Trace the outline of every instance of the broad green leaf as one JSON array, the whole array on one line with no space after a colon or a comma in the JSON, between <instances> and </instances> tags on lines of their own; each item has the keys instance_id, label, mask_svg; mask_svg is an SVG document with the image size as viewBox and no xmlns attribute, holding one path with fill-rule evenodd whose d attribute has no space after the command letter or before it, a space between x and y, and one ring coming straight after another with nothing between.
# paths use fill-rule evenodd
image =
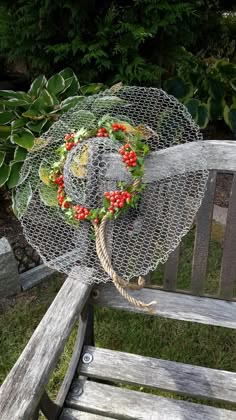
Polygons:
<instances>
[{"instance_id":1,"label":"broad green leaf","mask_svg":"<svg viewBox=\"0 0 236 420\"><path fill-rule=\"evenodd\" d=\"M47 122L47 119L43 119L42 121L31 121L26 124L27 128L29 128L32 132L39 133L43 130L42 129Z\"/></svg>"},{"instance_id":2,"label":"broad green leaf","mask_svg":"<svg viewBox=\"0 0 236 420\"><path fill-rule=\"evenodd\" d=\"M225 92L224 86L222 82L213 78L208 77L206 81L208 84L208 89L209 95L217 98L221 98L224 96Z\"/></svg>"},{"instance_id":3,"label":"broad green leaf","mask_svg":"<svg viewBox=\"0 0 236 420\"><path fill-rule=\"evenodd\" d=\"M0 96L4 98L12 98L19 99L18 93L16 91L10 90L0 90Z\"/></svg>"},{"instance_id":4,"label":"broad green leaf","mask_svg":"<svg viewBox=\"0 0 236 420\"><path fill-rule=\"evenodd\" d=\"M65 112L74 107L79 103L83 102L85 98L84 96L72 96L67 98L63 101L61 103L60 109L64 112Z\"/></svg>"},{"instance_id":5,"label":"broad green leaf","mask_svg":"<svg viewBox=\"0 0 236 420\"><path fill-rule=\"evenodd\" d=\"M199 126L200 128L205 129L209 122L209 113L207 105L202 103L203 104L200 104L198 108L198 112L197 116L195 120Z\"/></svg>"},{"instance_id":6,"label":"broad green leaf","mask_svg":"<svg viewBox=\"0 0 236 420\"><path fill-rule=\"evenodd\" d=\"M45 86L47 82L45 75L40 75L33 81L28 92L29 93L31 97L35 98L40 94L42 90Z\"/></svg>"},{"instance_id":7,"label":"broad green leaf","mask_svg":"<svg viewBox=\"0 0 236 420\"><path fill-rule=\"evenodd\" d=\"M15 118L15 114L10 112L0 112L0 125L8 124L10 122Z\"/></svg>"},{"instance_id":8,"label":"broad green leaf","mask_svg":"<svg viewBox=\"0 0 236 420\"><path fill-rule=\"evenodd\" d=\"M27 154L27 150L19 146L17 146L14 153L14 161L21 161L25 160Z\"/></svg>"},{"instance_id":9,"label":"broad green leaf","mask_svg":"<svg viewBox=\"0 0 236 420\"><path fill-rule=\"evenodd\" d=\"M49 93L46 89L43 89L39 96L33 103L30 109L38 112L46 112L50 110L52 108L54 104L53 99Z\"/></svg>"},{"instance_id":10,"label":"broad green leaf","mask_svg":"<svg viewBox=\"0 0 236 420\"><path fill-rule=\"evenodd\" d=\"M230 84L231 86L234 91L236 91L236 78L232 80L231 79Z\"/></svg>"},{"instance_id":11,"label":"broad green leaf","mask_svg":"<svg viewBox=\"0 0 236 420\"><path fill-rule=\"evenodd\" d=\"M217 66L219 68L221 75L222 76L228 78L235 78L236 76L236 66L235 64L231 62L226 63L220 62L222 61L221 59Z\"/></svg>"},{"instance_id":12,"label":"broad green leaf","mask_svg":"<svg viewBox=\"0 0 236 420\"><path fill-rule=\"evenodd\" d=\"M73 82L73 80L76 84L74 77L70 77L70 78L64 80L65 86L64 91L60 93L64 94L62 93L64 92L70 87ZM76 92L78 91L74 92L72 93L78 93Z\"/></svg>"},{"instance_id":13,"label":"broad green leaf","mask_svg":"<svg viewBox=\"0 0 236 420\"><path fill-rule=\"evenodd\" d=\"M11 140L15 143L24 148L28 150L29 150L33 147L34 143L34 139L35 137L30 131L26 129L22 129L20 133L18 134L14 134L11 136Z\"/></svg>"},{"instance_id":14,"label":"broad green leaf","mask_svg":"<svg viewBox=\"0 0 236 420\"><path fill-rule=\"evenodd\" d=\"M3 163L0 168L0 187L2 187L7 181L10 175L11 168L7 165L8 164Z\"/></svg>"},{"instance_id":15,"label":"broad green leaf","mask_svg":"<svg viewBox=\"0 0 236 420\"><path fill-rule=\"evenodd\" d=\"M1 138L3 134L7 136L9 136L9 135L11 132L11 127L9 126L0 126L0 136Z\"/></svg>"},{"instance_id":16,"label":"broad green leaf","mask_svg":"<svg viewBox=\"0 0 236 420\"><path fill-rule=\"evenodd\" d=\"M55 207L59 206L58 205L57 194L57 190L56 186L52 185L48 186L49 185L41 184L39 188L39 194L42 201L46 206Z\"/></svg>"},{"instance_id":17,"label":"broad green leaf","mask_svg":"<svg viewBox=\"0 0 236 420\"><path fill-rule=\"evenodd\" d=\"M224 108L224 112L223 113L225 123L229 126L230 122L229 124L229 121L228 117L230 109L228 105L227 104Z\"/></svg>"},{"instance_id":18,"label":"broad green leaf","mask_svg":"<svg viewBox=\"0 0 236 420\"><path fill-rule=\"evenodd\" d=\"M225 104L225 101L223 97L209 97L207 104L208 106L210 119L213 121L218 119L222 117Z\"/></svg>"},{"instance_id":19,"label":"broad green leaf","mask_svg":"<svg viewBox=\"0 0 236 420\"><path fill-rule=\"evenodd\" d=\"M8 138L10 141L10 131L5 132L1 130L2 127L0 126L0 140L2 140L5 144L7 140L8 142ZM5 145L6 147L6 144Z\"/></svg>"},{"instance_id":20,"label":"broad green leaf","mask_svg":"<svg viewBox=\"0 0 236 420\"><path fill-rule=\"evenodd\" d=\"M92 95L98 93L104 88L104 84L100 83L90 83L92 84L85 85L80 88L81 91L83 95Z\"/></svg>"},{"instance_id":21,"label":"broad green leaf","mask_svg":"<svg viewBox=\"0 0 236 420\"><path fill-rule=\"evenodd\" d=\"M63 97L66 97L75 96L73 95L78 94L80 87L80 85L77 78L75 74L74 74L71 81L65 81L65 86L69 85L66 89L66 86L64 90L62 93L63 93Z\"/></svg>"},{"instance_id":22,"label":"broad green leaf","mask_svg":"<svg viewBox=\"0 0 236 420\"><path fill-rule=\"evenodd\" d=\"M108 109L118 105L128 105L128 102L116 96L101 96L95 100L92 106L93 111L94 110L100 108L104 109Z\"/></svg>"},{"instance_id":23,"label":"broad green leaf","mask_svg":"<svg viewBox=\"0 0 236 420\"><path fill-rule=\"evenodd\" d=\"M39 169L39 176L42 182L47 185L49 186L51 184L50 177L49 179L51 169L49 163L44 159L41 163Z\"/></svg>"},{"instance_id":24,"label":"broad green leaf","mask_svg":"<svg viewBox=\"0 0 236 420\"><path fill-rule=\"evenodd\" d=\"M48 81L46 87L49 93L55 95L56 95L65 89L65 82L63 76L60 74L54 74Z\"/></svg>"},{"instance_id":25,"label":"broad green leaf","mask_svg":"<svg viewBox=\"0 0 236 420\"><path fill-rule=\"evenodd\" d=\"M72 69L70 68L66 68L59 72L59 73L63 78L64 80L74 77L75 75Z\"/></svg>"},{"instance_id":26,"label":"broad green leaf","mask_svg":"<svg viewBox=\"0 0 236 420\"><path fill-rule=\"evenodd\" d=\"M195 119L197 118L199 103L200 105L200 101L196 99L187 99L184 103L184 104L187 108L193 119Z\"/></svg>"},{"instance_id":27,"label":"broad green leaf","mask_svg":"<svg viewBox=\"0 0 236 420\"><path fill-rule=\"evenodd\" d=\"M20 178L20 171L23 164L23 162L18 161L16 162L11 162L10 166L11 170L10 175L7 182L7 185L9 189L13 188L17 186Z\"/></svg>"},{"instance_id":28,"label":"broad green leaf","mask_svg":"<svg viewBox=\"0 0 236 420\"><path fill-rule=\"evenodd\" d=\"M25 118L18 118L11 122L11 126L14 131L15 129L23 127L27 123L27 119Z\"/></svg>"},{"instance_id":29,"label":"broad green leaf","mask_svg":"<svg viewBox=\"0 0 236 420\"><path fill-rule=\"evenodd\" d=\"M22 99L12 98L8 100L6 99L0 99L0 104L2 105L6 105L8 107L15 107L24 106L22 107L27 106L27 107L29 106L28 102Z\"/></svg>"},{"instance_id":30,"label":"broad green leaf","mask_svg":"<svg viewBox=\"0 0 236 420\"><path fill-rule=\"evenodd\" d=\"M12 201L13 205L12 206L14 212L17 217L20 218L26 213L27 209L32 198L32 191L31 184L28 182L22 185L14 191L12 197Z\"/></svg>"},{"instance_id":31,"label":"broad green leaf","mask_svg":"<svg viewBox=\"0 0 236 420\"><path fill-rule=\"evenodd\" d=\"M189 97L191 97L193 93L193 87L191 84L184 81L180 77L176 77L170 79L165 82L164 87L167 93L174 96L178 99L183 99Z\"/></svg>"},{"instance_id":32,"label":"broad green leaf","mask_svg":"<svg viewBox=\"0 0 236 420\"><path fill-rule=\"evenodd\" d=\"M2 151L0 151L0 168L2 166L5 158L6 153Z\"/></svg>"},{"instance_id":33,"label":"broad green leaf","mask_svg":"<svg viewBox=\"0 0 236 420\"><path fill-rule=\"evenodd\" d=\"M0 97L7 99L14 99L23 100L30 103L32 99L31 98L28 94L22 91L3 90L2 90L0 90Z\"/></svg>"},{"instance_id":34,"label":"broad green leaf","mask_svg":"<svg viewBox=\"0 0 236 420\"><path fill-rule=\"evenodd\" d=\"M226 105L224 109L224 119L226 123L230 128L235 135L236 132L236 106L234 105L233 104L230 108Z\"/></svg>"},{"instance_id":35,"label":"broad green leaf","mask_svg":"<svg viewBox=\"0 0 236 420\"><path fill-rule=\"evenodd\" d=\"M22 114L22 116L28 119L37 120L35 121L44 119L44 116L39 114L39 112L31 108L31 109L28 110Z\"/></svg>"},{"instance_id":36,"label":"broad green leaf","mask_svg":"<svg viewBox=\"0 0 236 420\"><path fill-rule=\"evenodd\" d=\"M229 58L223 58L219 60L213 65L217 68L221 68L220 67L228 64L229 62Z\"/></svg>"},{"instance_id":37,"label":"broad green leaf","mask_svg":"<svg viewBox=\"0 0 236 420\"><path fill-rule=\"evenodd\" d=\"M54 123L54 121L50 120L49 119L43 127L42 131L43 133L47 131L48 131L48 130Z\"/></svg>"},{"instance_id":38,"label":"broad green leaf","mask_svg":"<svg viewBox=\"0 0 236 420\"><path fill-rule=\"evenodd\" d=\"M60 100L56 97L57 96L51 93L51 96L53 100L53 104L55 108L57 105L60 105Z\"/></svg>"}]
</instances>

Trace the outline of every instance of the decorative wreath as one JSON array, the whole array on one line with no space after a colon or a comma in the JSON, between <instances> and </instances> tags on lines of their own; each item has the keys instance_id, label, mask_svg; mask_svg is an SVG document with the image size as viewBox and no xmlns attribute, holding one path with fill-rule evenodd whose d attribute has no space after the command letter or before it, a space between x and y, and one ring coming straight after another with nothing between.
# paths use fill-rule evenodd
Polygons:
<instances>
[{"instance_id":1,"label":"decorative wreath","mask_svg":"<svg viewBox=\"0 0 236 420\"><path fill-rule=\"evenodd\" d=\"M168 257L191 227L195 216L204 195L208 175L200 131L184 106L160 89L118 85L99 94L81 98L75 107L62 116L36 143L22 166L19 184L14 195L14 205L28 241L40 254L45 264L59 271L75 276L83 270L88 273L84 277L86 282L93 283L112 281L123 297L136 306L149 309L150 305L135 298L125 290L141 289L145 284L145 275L155 270L160 263L165 263ZM189 142L198 142L199 146L191 148L192 152L185 155Z\"/></svg>"},{"instance_id":2,"label":"decorative wreath","mask_svg":"<svg viewBox=\"0 0 236 420\"><path fill-rule=\"evenodd\" d=\"M58 203L70 223L78 223L83 220L91 221L94 224L99 224L105 215L109 218L116 218L130 208L136 206L145 185L140 181L144 173L144 158L149 152L149 148L143 139L140 127L134 127L126 122L122 122L112 119L108 115L99 122L96 129L88 130L83 127L77 131L73 130L65 135L64 142L58 149L58 153L59 159L52 164L49 177L50 181L58 186L57 197ZM104 192L103 207L94 209L84 207L78 203L74 204L72 199L65 193L64 174L64 165L67 158L68 152L85 140L92 138L96 139L101 137L105 138L109 138L115 142L119 142L121 146L119 150L122 161L126 166L126 170L131 173L133 180L133 184L128 184L124 182L119 183L120 190L110 191ZM83 156L80 159L84 165ZM86 155L86 146L84 152Z\"/></svg>"}]
</instances>

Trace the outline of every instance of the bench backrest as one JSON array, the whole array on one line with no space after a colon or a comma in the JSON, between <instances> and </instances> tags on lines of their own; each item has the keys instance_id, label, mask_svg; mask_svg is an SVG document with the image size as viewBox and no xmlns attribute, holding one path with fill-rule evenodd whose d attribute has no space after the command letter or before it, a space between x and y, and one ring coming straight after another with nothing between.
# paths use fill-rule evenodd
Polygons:
<instances>
[{"instance_id":1,"label":"bench backrest","mask_svg":"<svg viewBox=\"0 0 236 420\"><path fill-rule=\"evenodd\" d=\"M198 296L211 296L210 293L205 292L205 282L207 273L210 242L211 237L213 212L216 187L217 172L221 171L211 170L210 173L206 193L201 206L196 217L196 224L194 245L193 249L192 268L189 290L184 290L185 293L189 293ZM236 290L235 286L236 278L236 172L232 173L233 178L231 186L231 191L225 229L222 228L223 234L222 259L217 290L214 290L214 297L232 300L236 300ZM162 286L163 290L182 292L178 284L178 271L180 260L180 252L181 246L179 246L170 256L164 267L163 285Z\"/></svg>"},{"instance_id":2,"label":"bench backrest","mask_svg":"<svg viewBox=\"0 0 236 420\"><path fill-rule=\"evenodd\" d=\"M91 278L92 270L81 270L77 277L69 276L66 280L52 304L35 331L26 347L0 389L0 419L5 420L29 419L35 411L47 384L51 373L55 367L75 323L81 313L90 294L92 286L85 283L86 277ZM158 303L153 315L232 328L236 328L236 302L227 302L221 298L234 300L233 293L233 286L236 275L236 249L235 245L236 231L236 175L234 174L224 242L224 246L219 286L219 299L195 296L184 293L176 293L177 289L176 278L179 258L177 249L165 266L164 284L163 288L173 291L168 292L155 288L154 291L151 284L148 288L134 293L142 300L150 301L156 298ZM209 247L210 231L216 175L217 171L224 171L236 172L236 142L230 141L209 141L206 148L208 167L211 171L207 193L197 217L197 222L191 285L191 294L196 295L202 294L207 262L207 254ZM138 311L127 303L115 290L114 286L110 283L94 287L90 301L97 305L132 311ZM63 404L65 396L73 376L70 367L62 385L63 390L57 400L59 405ZM72 365L76 366L83 344L83 340L79 338L76 344L76 356L72 357ZM81 318L80 327L84 336L88 318L83 314Z\"/></svg>"}]
</instances>

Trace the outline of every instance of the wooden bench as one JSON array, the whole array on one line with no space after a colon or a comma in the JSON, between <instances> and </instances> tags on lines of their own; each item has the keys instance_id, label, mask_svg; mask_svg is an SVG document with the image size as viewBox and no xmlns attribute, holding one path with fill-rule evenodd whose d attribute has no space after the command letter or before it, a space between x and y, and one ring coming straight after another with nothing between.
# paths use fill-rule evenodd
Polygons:
<instances>
[{"instance_id":1,"label":"wooden bench","mask_svg":"<svg viewBox=\"0 0 236 420\"><path fill-rule=\"evenodd\" d=\"M118 294L112 283L92 287L82 283L83 278L92 276L92 269L81 273L81 278L68 277L13 368L0 388L0 420L17 420L38 419L40 409L48 419L75 420L135 419L158 420L236 420L236 411L186 401L123 388L116 384L127 384L167 391L208 400L236 403L236 373L130 354L96 347L93 336L93 305L134 312L142 312L130 305ZM165 266L163 287L159 287L151 283L143 290L133 293L137 297L147 302L154 299L159 301L153 316L163 317L236 329L236 299L234 295L234 288L236 277L236 143L232 141L207 141L208 166L211 171L208 183L208 189L196 219L196 228L190 292L179 290L177 286L179 257L179 247L170 257ZM204 284L206 276L217 171L234 173L225 233L218 295L210 296L204 293ZM77 337L69 367L55 402L51 401L44 390L75 323L78 318L80 319Z\"/></svg>"}]
</instances>

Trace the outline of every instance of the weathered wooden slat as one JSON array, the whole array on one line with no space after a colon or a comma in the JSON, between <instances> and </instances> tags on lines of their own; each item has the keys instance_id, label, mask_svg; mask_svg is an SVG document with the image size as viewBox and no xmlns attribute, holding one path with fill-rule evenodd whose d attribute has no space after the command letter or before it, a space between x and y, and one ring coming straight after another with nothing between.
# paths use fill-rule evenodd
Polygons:
<instances>
[{"instance_id":1,"label":"weathered wooden slat","mask_svg":"<svg viewBox=\"0 0 236 420\"><path fill-rule=\"evenodd\" d=\"M156 299L157 303L152 309L153 309L152 315L169 318L200 323L204 324L215 325L230 328L236 328L236 302L231 302L203 297L199 297L178 293L167 292L159 290L143 289L139 291L132 292L132 295L145 302L150 302ZM97 298L91 298L91 303L96 305L135 312L144 313L144 311L128 303L116 290L113 284L108 283L94 287L93 296Z\"/></svg>"},{"instance_id":2,"label":"weathered wooden slat","mask_svg":"<svg viewBox=\"0 0 236 420\"><path fill-rule=\"evenodd\" d=\"M77 410L70 409L66 408L68 409L64 409L62 415L61 414L60 420L111 420L111 417L106 417L95 414L84 412Z\"/></svg>"},{"instance_id":3,"label":"weathered wooden slat","mask_svg":"<svg viewBox=\"0 0 236 420\"><path fill-rule=\"evenodd\" d=\"M74 376L79 360L83 346L86 332L88 317L87 304L80 317L79 325L76 340L73 351L67 371L59 391L56 399L56 403L59 407L63 407L64 402Z\"/></svg>"},{"instance_id":4,"label":"weathered wooden slat","mask_svg":"<svg viewBox=\"0 0 236 420\"><path fill-rule=\"evenodd\" d=\"M165 262L164 273L164 281L163 285L164 289L169 290L167 291L172 291L176 290L178 274L179 261L180 255L180 246L178 246L170 255L166 263Z\"/></svg>"},{"instance_id":5,"label":"weathered wooden slat","mask_svg":"<svg viewBox=\"0 0 236 420\"><path fill-rule=\"evenodd\" d=\"M183 401L179 400L170 399L130 390L120 388L90 381L86 381L83 387L83 391L81 395L69 394L67 400L67 405L71 408L76 408L101 415L106 415L116 419L151 420L236 420L236 412Z\"/></svg>"},{"instance_id":6,"label":"weathered wooden slat","mask_svg":"<svg viewBox=\"0 0 236 420\"><path fill-rule=\"evenodd\" d=\"M209 141L201 141L183 144L155 152L152 152L145 160L145 166L144 181L148 183L159 180L189 171L192 166L192 170L202 169L201 158L203 154L206 159L206 165L209 170L230 171L236 171L236 145L235 141L229 141L211 140ZM127 173L123 164L118 154L107 155L108 168L105 177L109 179L127 180Z\"/></svg>"},{"instance_id":7,"label":"weathered wooden slat","mask_svg":"<svg viewBox=\"0 0 236 420\"><path fill-rule=\"evenodd\" d=\"M191 286L191 290L194 295L199 295L203 294L205 281L207 270L208 255L211 233L211 224L213 212L214 204L214 199L216 183L216 172L212 171L210 174L207 185L207 190L197 215L196 222L196 229L194 247L193 260L192 265Z\"/></svg>"},{"instance_id":8,"label":"weathered wooden slat","mask_svg":"<svg viewBox=\"0 0 236 420\"><path fill-rule=\"evenodd\" d=\"M123 352L114 351L107 349L96 348L89 346L85 346L84 353L89 353L92 357L92 361L89 363L80 362L79 371L81 375L104 380L144 386L184 394L191 396L236 403L236 373L180 363L136 355Z\"/></svg>"},{"instance_id":9,"label":"weathered wooden slat","mask_svg":"<svg viewBox=\"0 0 236 420\"><path fill-rule=\"evenodd\" d=\"M2 385L0 389L0 420L28 420L35 410L43 393L45 387L60 355L62 352L67 339L73 327L75 321L78 317L89 295L91 289L90 285L83 283L83 280L91 276L91 270L83 271L83 277L78 277L69 276L63 285L55 299L35 331L26 347L11 371Z\"/></svg>"},{"instance_id":10,"label":"weathered wooden slat","mask_svg":"<svg viewBox=\"0 0 236 420\"><path fill-rule=\"evenodd\" d=\"M43 281L51 277L58 272L55 272L57 271L50 268L43 264L42 264L38 266L21 274L20 273L20 278L21 286L23 291L29 290L30 288L34 287L39 284ZM63 277L62 273L60 275Z\"/></svg>"},{"instance_id":11,"label":"weathered wooden slat","mask_svg":"<svg viewBox=\"0 0 236 420\"><path fill-rule=\"evenodd\" d=\"M231 196L229 204L226 226L225 231L223 251L222 264L220 278L220 296L226 299L230 299L233 295L234 287L236 280L236 175L234 175L231 192Z\"/></svg>"}]
</instances>

